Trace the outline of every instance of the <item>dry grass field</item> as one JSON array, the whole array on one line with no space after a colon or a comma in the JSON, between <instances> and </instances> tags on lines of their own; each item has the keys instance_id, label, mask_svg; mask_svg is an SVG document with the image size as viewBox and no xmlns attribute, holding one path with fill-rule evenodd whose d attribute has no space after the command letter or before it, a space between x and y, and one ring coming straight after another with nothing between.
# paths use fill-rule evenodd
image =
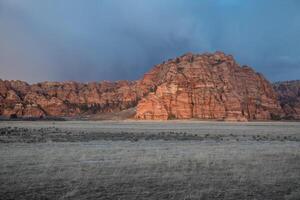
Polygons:
<instances>
[{"instance_id":1,"label":"dry grass field","mask_svg":"<svg viewBox=\"0 0 300 200\"><path fill-rule=\"evenodd\" d=\"M262 122L240 123L181 121L155 122L115 121L103 121L99 122L83 121L49 122L0 122L0 199L107 199L135 200L152 199L200 200L212 199L300 200L300 123L294 122Z\"/></svg>"}]
</instances>

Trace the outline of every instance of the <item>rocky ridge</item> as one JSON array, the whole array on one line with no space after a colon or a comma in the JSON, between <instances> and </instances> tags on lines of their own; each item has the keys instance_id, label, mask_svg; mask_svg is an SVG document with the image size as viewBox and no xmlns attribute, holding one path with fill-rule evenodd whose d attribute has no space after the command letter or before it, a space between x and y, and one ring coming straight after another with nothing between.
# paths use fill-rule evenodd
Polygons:
<instances>
[{"instance_id":1,"label":"rocky ridge","mask_svg":"<svg viewBox=\"0 0 300 200\"><path fill-rule=\"evenodd\" d=\"M23 116L34 117L55 116L59 117L66 116L74 116L91 114L105 112L114 112L133 107L136 105L138 98L138 93L136 87L136 82L125 81L92 83L64 82L44 82L31 85L21 81L4 81L0 80L0 98L1 106L0 111L2 116L12 116L19 117Z\"/></svg>"},{"instance_id":2,"label":"rocky ridge","mask_svg":"<svg viewBox=\"0 0 300 200\"><path fill-rule=\"evenodd\" d=\"M22 81L6 81L0 80L0 115L8 117L32 117L59 116L66 117L83 116L102 113L114 113L129 109L136 108L135 119L161 120L174 119L207 119L243 121L252 120L267 120L280 117L284 115L273 87L263 76L247 66L239 66L232 57L221 52L200 55L189 53L177 58L169 60L156 66L137 81L97 82L89 83L67 82L44 82L31 85Z\"/></svg>"},{"instance_id":3,"label":"rocky ridge","mask_svg":"<svg viewBox=\"0 0 300 200\"><path fill-rule=\"evenodd\" d=\"M273 89L271 84L264 78L262 74L257 73L251 68L247 66L240 67L235 61L231 55L226 55L220 51L213 54L208 54L196 55L189 53L177 58L156 66L148 73L144 77L140 82L151 86L156 89L140 100L137 106L137 112L136 117L139 119L186 119L194 118L203 119L210 119L242 121L253 120L266 120L271 119L282 114L281 108L277 100L277 96Z\"/></svg>"}]
</instances>

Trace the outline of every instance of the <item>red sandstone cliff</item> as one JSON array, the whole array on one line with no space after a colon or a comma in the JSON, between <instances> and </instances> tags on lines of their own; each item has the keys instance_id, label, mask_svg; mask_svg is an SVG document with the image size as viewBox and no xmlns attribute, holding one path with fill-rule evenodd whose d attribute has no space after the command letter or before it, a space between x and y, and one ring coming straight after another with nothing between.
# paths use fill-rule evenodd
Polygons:
<instances>
[{"instance_id":1,"label":"red sandstone cliff","mask_svg":"<svg viewBox=\"0 0 300 200\"><path fill-rule=\"evenodd\" d=\"M0 114L4 116L24 116L31 117L54 116L73 116L105 112L113 112L122 110L133 107L136 105L138 99L136 86L136 82L123 81L113 82L89 83L86 84L74 82L46 82L30 85L24 82L18 81L4 81L0 80L0 100L1 104L0 109Z\"/></svg>"},{"instance_id":2,"label":"red sandstone cliff","mask_svg":"<svg viewBox=\"0 0 300 200\"><path fill-rule=\"evenodd\" d=\"M136 118L141 119L188 119L192 118L207 119L234 120L238 120L242 121L249 120L267 120L272 118L272 116L277 116L281 115L281 109L272 86L262 75L255 72L248 66L241 67L236 63L232 56L228 56L220 52L200 55L187 54L183 56L158 65L148 73L144 77L140 82L140 84L150 85L154 90L138 102Z\"/></svg>"},{"instance_id":3,"label":"red sandstone cliff","mask_svg":"<svg viewBox=\"0 0 300 200\"><path fill-rule=\"evenodd\" d=\"M234 61L233 57L220 52L215 53L199 55L188 54L155 66L150 72L146 73L142 79L137 81L126 81L91 83L63 82L46 82L30 85L21 81L0 81L0 116L24 116L31 117L54 116L78 116L96 113L103 113L118 112L130 108L136 107L136 119L188 119L192 118L205 119L234 120L267 120L283 114L272 86L262 75L255 72L249 67L241 67Z\"/></svg>"}]
</instances>

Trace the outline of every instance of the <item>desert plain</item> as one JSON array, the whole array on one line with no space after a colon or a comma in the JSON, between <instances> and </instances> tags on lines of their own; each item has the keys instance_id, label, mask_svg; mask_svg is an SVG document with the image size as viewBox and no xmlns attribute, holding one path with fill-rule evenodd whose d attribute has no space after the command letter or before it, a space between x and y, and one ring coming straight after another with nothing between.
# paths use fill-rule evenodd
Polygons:
<instances>
[{"instance_id":1,"label":"desert plain","mask_svg":"<svg viewBox=\"0 0 300 200\"><path fill-rule=\"evenodd\" d=\"M179 121L175 120L166 122L154 121L42 121L31 122L21 121L0 121L0 199L138 199L229 199L286 200L299 199L300 195L300 122L217 122Z\"/></svg>"}]
</instances>

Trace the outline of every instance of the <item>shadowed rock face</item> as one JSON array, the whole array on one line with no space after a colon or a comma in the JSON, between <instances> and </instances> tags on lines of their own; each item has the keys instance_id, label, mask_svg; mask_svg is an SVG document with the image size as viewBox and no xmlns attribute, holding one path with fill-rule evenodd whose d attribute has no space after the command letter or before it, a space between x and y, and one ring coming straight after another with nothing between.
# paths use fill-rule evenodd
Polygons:
<instances>
[{"instance_id":1,"label":"shadowed rock face","mask_svg":"<svg viewBox=\"0 0 300 200\"><path fill-rule=\"evenodd\" d=\"M278 82L273 84L274 89L275 89L278 94L278 98L280 102L282 108L284 112L287 119L300 119L300 80L296 80L298 81L294 81Z\"/></svg>"},{"instance_id":2,"label":"shadowed rock face","mask_svg":"<svg viewBox=\"0 0 300 200\"><path fill-rule=\"evenodd\" d=\"M248 66L240 67L231 56L220 52L212 54L195 55L190 53L155 66L150 72L146 73L142 79L137 81L126 81L91 83L63 82L46 82L30 85L21 81L0 81L0 114L4 116L30 116L34 117L47 116L77 116L98 113L118 112L130 108L136 107L136 119L188 119L192 118L247 121L245 120L268 120L275 116L282 116L282 111L272 86L262 75L255 72Z\"/></svg>"}]
</instances>

